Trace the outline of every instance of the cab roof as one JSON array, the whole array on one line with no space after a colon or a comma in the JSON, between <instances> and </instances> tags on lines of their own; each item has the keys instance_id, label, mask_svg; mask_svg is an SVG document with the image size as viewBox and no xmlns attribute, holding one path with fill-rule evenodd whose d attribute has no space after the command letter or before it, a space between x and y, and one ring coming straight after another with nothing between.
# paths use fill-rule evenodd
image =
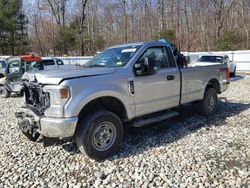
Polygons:
<instances>
[{"instance_id":1,"label":"cab roof","mask_svg":"<svg viewBox=\"0 0 250 188\"><path fill-rule=\"evenodd\" d=\"M38 62L42 61L41 57L32 55L22 55L20 56L19 56L23 61L30 62L38 61Z\"/></svg>"}]
</instances>

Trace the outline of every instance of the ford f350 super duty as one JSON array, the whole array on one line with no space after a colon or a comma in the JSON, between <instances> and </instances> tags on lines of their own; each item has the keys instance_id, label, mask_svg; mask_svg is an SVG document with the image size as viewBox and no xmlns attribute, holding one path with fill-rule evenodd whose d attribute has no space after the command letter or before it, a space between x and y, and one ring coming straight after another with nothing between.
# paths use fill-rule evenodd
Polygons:
<instances>
[{"instance_id":1,"label":"ford f350 super duty","mask_svg":"<svg viewBox=\"0 0 250 188\"><path fill-rule=\"evenodd\" d=\"M86 63L82 69L72 70L59 70L40 73L30 74L28 79L26 78L23 82L25 102L20 111L16 113L18 120L18 124L21 130L30 140L35 141L41 136L43 138L45 145L49 145L57 139L70 137L75 138L78 147L80 151L95 159L104 159L113 154L119 147L122 141L124 125L129 124L133 126L139 127L176 116L178 113L173 110L175 107L192 102L198 107L200 112L206 116L210 116L214 114L216 110L218 101L217 95L228 89L229 79L229 72L227 64L218 64L210 66L196 67L183 67L176 61L178 58L171 47L162 42L145 42L139 43L125 44L109 48L97 55L87 63Z\"/></svg>"}]
</instances>

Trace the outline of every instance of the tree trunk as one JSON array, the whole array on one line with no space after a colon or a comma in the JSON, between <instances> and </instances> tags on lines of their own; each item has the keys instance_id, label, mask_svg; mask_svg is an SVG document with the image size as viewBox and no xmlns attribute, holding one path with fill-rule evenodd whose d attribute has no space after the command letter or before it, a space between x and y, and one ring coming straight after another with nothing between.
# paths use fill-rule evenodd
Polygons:
<instances>
[{"instance_id":1,"label":"tree trunk","mask_svg":"<svg viewBox=\"0 0 250 188\"><path fill-rule=\"evenodd\" d=\"M123 16L124 22L124 43L127 43L128 39L127 36L128 38L127 33L127 22L126 7L126 0L123 0L123 14L124 18Z\"/></svg>"},{"instance_id":2,"label":"tree trunk","mask_svg":"<svg viewBox=\"0 0 250 188\"><path fill-rule=\"evenodd\" d=\"M83 32L84 28L85 13L86 3L87 5L87 0L81 0L81 4L82 8L81 12L80 27L80 55L83 56L84 56L84 40L83 42L84 38L84 30Z\"/></svg>"},{"instance_id":3,"label":"tree trunk","mask_svg":"<svg viewBox=\"0 0 250 188\"><path fill-rule=\"evenodd\" d=\"M187 11L187 0L185 0L185 3L184 8L185 6L184 10L186 22L187 32L187 50L189 53L190 49L190 46L191 48L190 43L190 29L188 16Z\"/></svg>"},{"instance_id":4,"label":"tree trunk","mask_svg":"<svg viewBox=\"0 0 250 188\"><path fill-rule=\"evenodd\" d=\"M14 28L11 32L10 39L11 37L11 53L13 57L15 54L15 39Z\"/></svg>"}]
</instances>

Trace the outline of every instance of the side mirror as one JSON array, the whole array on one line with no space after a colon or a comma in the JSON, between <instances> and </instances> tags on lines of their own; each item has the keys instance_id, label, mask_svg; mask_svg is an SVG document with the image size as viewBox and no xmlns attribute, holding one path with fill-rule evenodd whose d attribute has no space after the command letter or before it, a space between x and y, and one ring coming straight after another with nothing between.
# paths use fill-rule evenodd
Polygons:
<instances>
[{"instance_id":1,"label":"side mirror","mask_svg":"<svg viewBox=\"0 0 250 188\"><path fill-rule=\"evenodd\" d=\"M134 66L135 74L138 76L151 75L155 73L157 69L155 60L151 58L145 57L143 58L141 58Z\"/></svg>"}]
</instances>

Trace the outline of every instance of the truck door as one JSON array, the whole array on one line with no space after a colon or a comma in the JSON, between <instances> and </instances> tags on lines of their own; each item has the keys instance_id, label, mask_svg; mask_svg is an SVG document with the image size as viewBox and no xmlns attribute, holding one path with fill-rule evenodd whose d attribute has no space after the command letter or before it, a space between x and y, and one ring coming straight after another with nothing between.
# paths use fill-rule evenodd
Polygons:
<instances>
[{"instance_id":1,"label":"truck door","mask_svg":"<svg viewBox=\"0 0 250 188\"><path fill-rule=\"evenodd\" d=\"M22 68L20 59L16 59L11 61L10 61L7 66L6 71L6 86L10 91L19 92L21 89L21 78L23 74L22 73Z\"/></svg>"},{"instance_id":2,"label":"truck door","mask_svg":"<svg viewBox=\"0 0 250 188\"><path fill-rule=\"evenodd\" d=\"M137 63L141 62L142 58L149 57L156 62L156 73L149 75L136 75L134 79L134 88L135 102L136 116L147 114L159 111L173 107L178 106L180 97L179 95L180 91L180 75L178 69L173 62L173 58L170 58L168 49L162 46L153 46L155 47L150 47L146 49L142 55L135 64L135 68Z\"/></svg>"}]
</instances>

